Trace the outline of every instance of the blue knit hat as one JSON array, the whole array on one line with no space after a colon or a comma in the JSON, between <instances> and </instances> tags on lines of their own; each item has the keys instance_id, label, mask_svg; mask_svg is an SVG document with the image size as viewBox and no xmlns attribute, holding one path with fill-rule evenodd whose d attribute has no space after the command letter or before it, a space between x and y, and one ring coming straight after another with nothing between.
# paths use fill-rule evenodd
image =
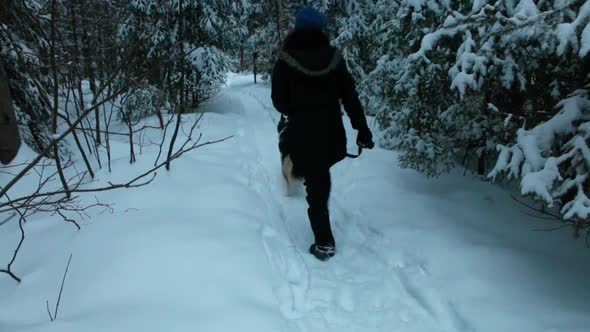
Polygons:
<instances>
[{"instance_id":1,"label":"blue knit hat","mask_svg":"<svg viewBox=\"0 0 590 332\"><path fill-rule=\"evenodd\" d=\"M296 17L295 28L297 30L322 30L326 27L327 23L324 15L313 7L309 6L299 11Z\"/></svg>"}]
</instances>

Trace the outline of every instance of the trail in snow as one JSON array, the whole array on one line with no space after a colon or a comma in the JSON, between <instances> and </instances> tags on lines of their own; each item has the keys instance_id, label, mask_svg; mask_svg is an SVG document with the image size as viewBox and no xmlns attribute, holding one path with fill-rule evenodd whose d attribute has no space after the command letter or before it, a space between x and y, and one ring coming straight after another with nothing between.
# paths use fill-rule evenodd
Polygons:
<instances>
[{"instance_id":1,"label":"trail in snow","mask_svg":"<svg viewBox=\"0 0 590 332\"><path fill-rule=\"evenodd\" d=\"M554 224L531 218L498 186L452 174L433 181L413 171L398 169L395 153L377 149L365 152L359 159L342 161L332 169L333 187L330 205L332 223L338 247L337 255L328 262L319 262L307 252L313 238L307 217L304 190L296 197L286 197L280 166L276 128L278 115L272 106L268 86L253 84L251 77L230 74L230 83L218 96L200 108L205 115L202 125L204 142L232 135L231 141L204 147L173 162L172 172L162 172L150 186L135 190L97 194L98 200L115 203L115 214L94 213L92 219L84 221L80 233L56 217L31 218L26 226L27 238L14 268L24 281L18 286L0 274L0 331L20 332L137 331L214 331L362 332L369 331L440 332L587 332L590 325L590 289L586 286L590 275L590 251L565 232L532 232ZM158 149L146 147L137 164L128 165L128 147L124 138L113 138L113 173L96 172L101 181L121 182L150 168ZM69 254L74 254L60 306L59 320L49 323L45 302L52 304ZM0 264L6 262L20 234L16 222L0 226ZM163 133L151 129L145 137L157 142ZM355 133L345 117L352 152ZM33 154L25 150L19 157L19 163ZM188 114L184 120L189 126L196 116ZM8 179L0 174L0 185Z\"/></svg>"},{"instance_id":2,"label":"trail in snow","mask_svg":"<svg viewBox=\"0 0 590 332\"><path fill-rule=\"evenodd\" d=\"M304 193L299 197L285 197L277 150L276 126L278 115L271 105L266 88L246 87L239 84L227 91L243 103L247 113L243 125L246 130L242 137L247 143L242 145L261 162L248 173L257 181L257 190L273 204L268 210L276 212L262 232L262 236L269 259L284 278L284 282L277 291L281 305L281 309L286 318L294 320L303 331L380 331L396 327L409 327L414 331L468 331L456 323L456 313L447 311L445 306L437 302L440 295L414 283L418 278L427 282L427 273L419 266L413 266L413 262L399 261L396 266L380 255L379 232L361 224L362 214L357 206L344 207L341 199L335 190L331 203L333 222L339 245L338 254L329 264L317 262L306 250L311 243L312 236L307 219ZM349 192L355 189L352 183L348 185ZM344 176L336 171L334 177Z\"/></svg>"},{"instance_id":3,"label":"trail in snow","mask_svg":"<svg viewBox=\"0 0 590 332\"><path fill-rule=\"evenodd\" d=\"M503 265L505 243L501 239L493 239L494 225L487 225L492 233L486 234L486 227L471 233L470 229L481 227L481 223L491 223L497 218L523 219L514 205L508 213L496 212L478 222L475 218L488 211L467 211L467 218L456 209L494 208L495 198L502 191L491 187L492 194L469 192L485 186L488 191L491 186L483 184L465 185L466 179L459 179L460 186L451 187L457 179L448 179L448 183L432 181L432 186L422 179L409 188L399 183L401 179L383 175L393 173L395 158L390 154L369 151L358 161L345 160L332 170L334 185L330 206L333 226L338 244L338 255L327 263L318 262L306 251L313 238L307 220L304 192L298 197L285 197L277 148L276 125L278 116L271 104L269 89L263 86L245 86L242 82L226 91L242 102L246 111L243 125L247 133L243 139L258 162L251 174L259 182L258 191L269 201L270 218L261 235L270 261L284 279L277 292L284 316L295 322L301 331L446 331L450 332L534 330L540 326L560 328L561 318L545 317L533 323L538 317L527 312L538 308L529 298L513 300L511 288L501 288L510 282L511 264ZM464 251L464 241L479 241L481 236L486 239L474 246L476 251L496 241L488 250L501 252L498 270L489 269L495 275L488 276L473 265L469 254L455 260L452 256ZM541 239L521 240L522 233L515 236L517 246L532 246L536 250ZM449 292L447 287L454 282L465 282L460 292ZM460 205L465 201L455 195L470 197L473 204ZM516 233L525 231L526 224L513 226ZM391 223L400 234L392 237L391 227L384 227ZM521 262L516 258L512 264L529 263L527 255ZM482 254L477 259L494 258L495 254ZM354 133L348 125L349 141L353 142ZM456 280L447 282L449 271ZM492 267L497 263L476 262ZM417 178L411 171L403 171L407 175ZM431 189L432 193L412 192ZM576 323L567 327L575 330ZM542 278L548 287L549 279ZM544 299L545 306L552 300ZM502 277L493 284L498 275ZM441 267L447 270L440 274ZM444 266L452 262L455 266Z\"/></svg>"}]
</instances>

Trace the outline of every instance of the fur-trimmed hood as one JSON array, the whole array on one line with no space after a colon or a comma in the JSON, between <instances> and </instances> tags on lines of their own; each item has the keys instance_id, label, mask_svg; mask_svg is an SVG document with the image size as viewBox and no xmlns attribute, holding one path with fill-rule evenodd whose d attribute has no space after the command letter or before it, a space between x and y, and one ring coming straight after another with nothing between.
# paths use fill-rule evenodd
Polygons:
<instances>
[{"instance_id":1,"label":"fur-trimmed hood","mask_svg":"<svg viewBox=\"0 0 590 332\"><path fill-rule=\"evenodd\" d=\"M288 35L279 56L279 60L284 62L289 66L309 77L318 77L325 76L339 67L342 60L341 54L335 47L331 46L328 36L320 31L312 30L296 30Z\"/></svg>"},{"instance_id":2,"label":"fur-trimmed hood","mask_svg":"<svg viewBox=\"0 0 590 332\"><path fill-rule=\"evenodd\" d=\"M325 76L336 69L342 60L340 52L333 48L327 48L323 49L310 51L309 50L303 51L292 51L292 54L284 50L280 52L279 59L283 61L291 67L308 76L315 77Z\"/></svg>"}]
</instances>

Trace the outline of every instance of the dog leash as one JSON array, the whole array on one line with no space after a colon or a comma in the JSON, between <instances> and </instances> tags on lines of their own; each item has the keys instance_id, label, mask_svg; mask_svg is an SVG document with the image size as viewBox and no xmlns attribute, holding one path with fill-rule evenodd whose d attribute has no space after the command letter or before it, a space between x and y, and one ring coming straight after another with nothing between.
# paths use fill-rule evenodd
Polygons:
<instances>
[{"instance_id":1,"label":"dog leash","mask_svg":"<svg viewBox=\"0 0 590 332\"><path fill-rule=\"evenodd\" d=\"M346 153L346 157L354 159L359 158L362 153L363 148L360 146L358 146L358 154L354 155L349 153Z\"/></svg>"}]
</instances>

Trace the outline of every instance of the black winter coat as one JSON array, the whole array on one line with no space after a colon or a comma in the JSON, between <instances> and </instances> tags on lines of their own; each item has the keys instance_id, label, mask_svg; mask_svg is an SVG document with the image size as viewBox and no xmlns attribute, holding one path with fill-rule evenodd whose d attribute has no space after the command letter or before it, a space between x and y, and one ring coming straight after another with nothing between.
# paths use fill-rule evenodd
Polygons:
<instances>
[{"instance_id":1,"label":"black winter coat","mask_svg":"<svg viewBox=\"0 0 590 332\"><path fill-rule=\"evenodd\" d=\"M288 117L290 134L288 150L295 166L302 171L330 167L346 157L346 136L342 118L341 103L349 117L353 128L366 135L371 136L363 109L358 97L353 79L349 72L345 62L337 49L331 46L327 37L319 31L295 31L288 36L272 74L272 98L274 106L279 112Z\"/></svg>"}]
</instances>

